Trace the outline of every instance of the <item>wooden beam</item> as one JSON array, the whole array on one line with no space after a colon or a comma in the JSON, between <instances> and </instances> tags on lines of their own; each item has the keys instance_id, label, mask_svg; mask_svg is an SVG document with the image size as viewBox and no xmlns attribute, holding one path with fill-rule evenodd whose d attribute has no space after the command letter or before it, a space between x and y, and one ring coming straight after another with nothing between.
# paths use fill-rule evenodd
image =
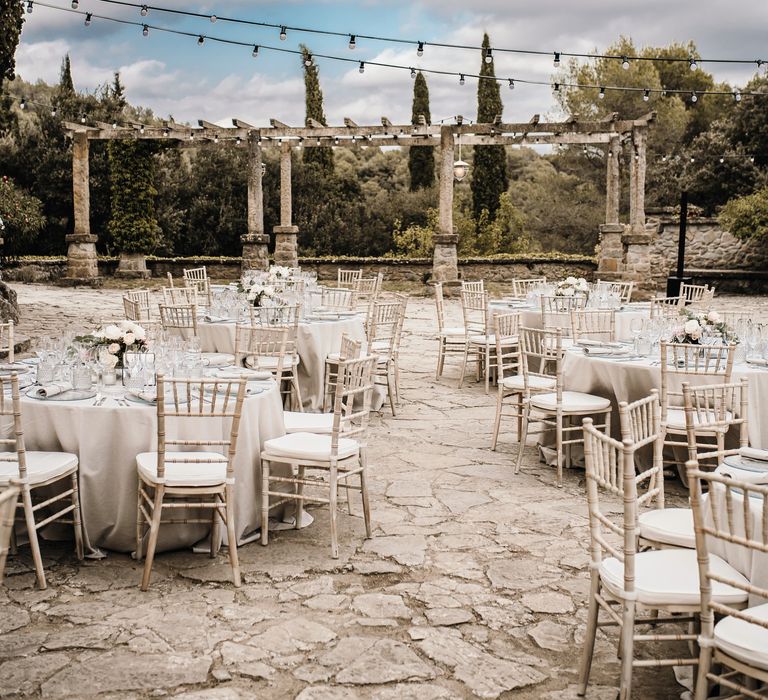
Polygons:
<instances>
[{"instance_id":1,"label":"wooden beam","mask_svg":"<svg viewBox=\"0 0 768 700\"><path fill-rule=\"evenodd\" d=\"M357 128L358 126L353 120L347 117L343 117L345 118L343 119L345 127L350 128Z\"/></svg>"},{"instance_id":2,"label":"wooden beam","mask_svg":"<svg viewBox=\"0 0 768 700\"><path fill-rule=\"evenodd\" d=\"M236 118L232 119L233 126L239 129L256 130L257 128L243 121Z\"/></svg>"},{"instance_id":3,"label":"wooden beam","mask_svg":"<svg viewBox=\"0 0 768 700\"><path fill-rule=\"evenodd\" d=\"M600 122L605 123L610 123L618 121L619 113L617 112L612 112L600 119Z\"/></svg>"},{"instance_id":4,"label":"wooden beam","mask_svg":"<svg viewBox=\"0 0 768 700\"><path fill-rule=\"evenodd\" d=\"M288 125L285 124L275 119L269 119L271 127L276 128L285 129L289 129Z\"/></svg>"},{"instance_id":5,"label":"wooden beam","mask_svg":"<svg viewBox=\"0 0 768 700\"><path fill-rule=\"evenodd\" d=\"M539 124L540 119L540 115L535 113L529 121L529 124L534 126Z\"/></svg>"},{"instance_id":6,"label":"wooden beam","mask_svg":"<svg viewBox=\"0 0 768 700\"><path fill-rule=\"evenodd\" d=\"M322 124L318 121L310 117L309 116L306 120L306 126L309 128L319 129L324 128L324 125Z\"/></svg>"},{"instance_id":7,"label":"wooden beam","mask_svg":"<svg viewBox=\"0 0 768 700\"><path fill-rule=\"evenodd\" d=\"M382 116L381 119L382 126L387 127L391 127L392 125L391 121L386 117Z\"/></svg>"},{"instance_id":8,"label":"wooden beam","mask_svg":"<svg viewBox=\"0 0 768 700\"><path fill-rule=\"evenodd\" d=\"M498 114L494 117L493 124L497 126L501 124L502 123L502 119L501 115L498 115Z\"/></svg>"},{"instance_id":9,"label":"wooden beam","mask_svg":"<svg viewBox=\"0 0 768 700\"><path fill-rule=\"evenodd\" d=\"M206 129L215 130L229 130L229 127L222 127L213 123L209 122L205 120L199 119L198 122L199 127Z\"/></svg>"}]
</instances>

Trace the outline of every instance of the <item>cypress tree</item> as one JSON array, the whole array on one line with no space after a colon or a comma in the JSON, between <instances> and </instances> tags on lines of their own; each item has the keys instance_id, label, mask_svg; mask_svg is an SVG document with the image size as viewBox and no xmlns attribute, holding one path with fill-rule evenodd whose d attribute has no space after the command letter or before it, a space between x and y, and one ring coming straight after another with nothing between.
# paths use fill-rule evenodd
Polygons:
<instances>
[{"instance_id":1,"label":"cypress tree","mask_svg":"<svg viewBox=\"0 0 768 700\"><path fill-rule=\"evenodd\" d=\"M471 186L474 218L477 222L485 208L493 219L499 207L499 196L506 191L509 183L508 179L505 146L475 146L473 164ZM491 123L497 115L501 116L503 108L499 85L495 78L494 64L485 60L491 47L487 32L483 39L480 75L485 77L480 78L478 84L478 123Z\"/></svg>"},{"instance_id":2,"label":"cypress tree","mask_svg":"<svg viewBox=\"0 0 768 700\"><path fill-rule=\"evenodd\" d=\"M435 177L434 148L426 146L410 146L409 151L409 160L410 190L415 191L421 188L428 188L434 185ZM429 103L429 93L426 80L420 70L415 78L412 108L412 125L419 125L419 116L423 115L427 124L431 124L431 117Z\"/></svg>"},{"instance_id":3,"label":"cypress tree","mask_svg":"<svg viewBox=\"0 0 768 700\"><path fill-rule=\"evenodd\" d=\"M63 60L60 73L59 90L62 95L75 93L74 85L71 70L71 64L69 54L66 54Z\"/></svg>"},{"instance_id":4,"label":"cypress tree","mask_svg":"<svg viewBox=\"0 0 768 700\"><path fill-rule=\"evenodd\" d=\"M301 59L304 72L306 117L314 120L327 127L323 106L323 96L319 81L317 65L312 60L307 66L307 60L311 58L311 53L306 45L300 44L302 54ZM334 170L334 159L332 147L311 147L303 149L303 162L308 163L316 163L324 173L330 175Z\"/></svg>"},{"instance_id":5,"label":"cypress tree","mask_svg":"<svg viewBox=\"0 0 768 700\"><path fill-rule=\"evenodd\" d=\"M15 53L24 20L23 15L23 5L17 0L0 0L0 94L2 90L2 84L4 80L15 80Z\"/></svg>"}]
</instances>

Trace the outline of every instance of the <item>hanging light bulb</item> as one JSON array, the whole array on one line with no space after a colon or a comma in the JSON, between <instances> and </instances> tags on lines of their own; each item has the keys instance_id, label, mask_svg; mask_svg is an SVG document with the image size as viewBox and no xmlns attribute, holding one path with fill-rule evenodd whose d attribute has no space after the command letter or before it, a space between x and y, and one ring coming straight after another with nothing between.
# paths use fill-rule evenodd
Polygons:
<instances>
[{"instance_id":1,"label":"hanging light bulb","mask_svg":"<svg viewBox=\"0 0 768 700\"><path fill-rule=\"evenodd\" d=\"M168 137L170 133L170 130L167 128L166 127L163 131L163 135L164 137Z\"/></svg>"},{"instance_id":2,"label":"hanging light bulb","mask_svg":"<svg viewBox=\"0 0 768 700\"><path fill-rule=\"evenodd\" d=\"M211 15L210 17L210 21L211 23L215 23L217 20L217 16L215 15Z\"/></svg>"},{"instance_id":3,"label":"hanging light bulb","mask_svg":"<svg viewBox=\"0 0 768 700\"><path fill-rule=\"evenodd\" d=\"M724 157L721 156L719 159L719 161L721 164L724 163Z\"/></svg>"},{"instance_id":4,"label":"hanging light bulb","mask_svg":"<svg viewBox=\"0 0 768 700\"><path fill-rule=\"evenodd\" d=\"M197 42L199 46L202 46L204 44L205 38L203 35L200 35Z\"/></svg>"},{"instance_id":5,"label":"hanging light bulb","mask_svg":"<svg viewBox=\"0 0 768 700\"><path fill-rule=\"evenodd\" d=\"M304 63L305 66L308 67L312 66L312 54L308 53L305 58Z\"/></svg>"},{"instance_id":6,"label":"hanging light bulb","mask_svg":"<svg viewBox=\"0 0 768 700\"><path fill-rule=\"evenodd\" d=\"M19 105L20 109L23 110L26 108L26 102L24 97L22 97Z\"/></svg>"},{"instance_id":7,"label":"hanging light bulb","mask_svg":"<svg viewBox=\"0 0 768 700\"><path fill-rule=\"evenodd\" d=\"M32 0L28 0L26 8L26 12L30 15L33 11L33 2Z\"/></svg>"},{"instance_id":8,"label":"hanging light bulb","mask_svg":"<svg viewBox=\"0 0 768 700\"><path fill-rule=\"evenodd\" d=\"M693 156L690 157L690 162L693 163L695 163L695 157Z\"/></svg>"},{"instance_id":9,"label":"hanging light bulb","mask_svg":"<svg viewBox=\"0 0 768 700\"><path fill-rule=\"evenodd\" d=\"M625 56L623 57L622 58L622 67L624 70L628 70L630 66L629 59Z\"/></svg>"},{"instance_id":10,"label":"hanging light bulb","mask_svg":"<svg viewBox=\"0 0 768 700\"><path fill-rule=\"evenodd\" d=\"M149 29L148 25L144 24L143 26L142 33L144 37L147 37L149 34Z\"/></svg>"},{"instance_id":11,"label":"hanging light bulb","mask_svg":"<svg viewBox=\"0 0 768 700\"><path fill-rule=\"evenodd\" d=\"M365 70L365 64L362 60L359 65L359 73L363 74Z\"/></svg>"},{"instance_id":12,"label":"hanging light bulb","mask_svg":"<svg viewBox=\"0 0 768 700\"><path fill-rule=\"evenodd\" d=\"M559 93L560 85L560 84L556 82L556 83L553 84L553 91L557 93L558 91Z\"/></svg>"},{"instance_id":13,"label":"hanging light bulb","mask_svg":"<svg viewBox=\"0 0 768 700\"><path fill-rule=\"evenodd\" d=\"M418 57L422 57L424 52L424 42L420 41L419 40L417 48L417 52L416 52Z\"/></svg>"},{"instance_id":14,"label":"hanging light bulb","mask_svg":"<svg viewBox=\"0 0 768 700\"><path fill-rule=\"evenodd\" d=\"M605 87L600 86L598 98L600 99L604 99L605 95Z\"/></svg>"},{"instance_id":15,"label":"hanging light bulb","mask_svg":"<svg viewBox=\"0 0 768 700\"><path fill-rule=\"evenodd\" d=\"M86 15L84 22L84 26L88 27L91 23L92 17L92 13L88 12Z\"/></svg>"},{"instance_id":16,"label":"hanging light bulb","mask_svg":"<svg viewBox=\"0 0 768 700\"><path fill-rule=\"evenodd\" d=\"M469 167L468 163L464 162L461 155L461 131L458 135L459 159L453 163L453 172L455 180L458 182L462 181L468 172ZM461 126L461 122L457 116L457 123Z\"/></svg>"},{"instance_id":17,"label":"hanging light bulb","mask_svg":"<svg viewBox=\"0 0 768 700\"><path fill-rule=\"evenodd\" d=\"M643 100L646 102L648 102L650 97L650 91L649 89L645 89L643 95Z\"/></svg>"},{"instance_id":18,"label":"hanging light bulb","mask_svg":"<svg viewBox=\"0 0 768 700\"><path fill-rule=\"evenodd\" d=\"M416 77L416 69L412 67L410 70L410 74L412 79L415 79Z\"/></svg>"},{"instance_id":19,"label":"hanging light bulb","mask_svg":"<svg viewBox=\"0 0 768 700\"><path fill-rule=\"evenodd\" d=\"M752 164L753 162L754 164L755 160L754 156L750 156L750 159L749 159Z\"/></svg>"},{"instance_id":20,"label":"hanging light bulb","mask_svg":"<svg viewBox=\"0 0 768 700\"><path fill-rule=\"evenodd\" d=\"M666 162L667 160L667 155L662 155L662 159L661 157L662 162Z\"/></svg>"},{"instance_id":21,"label":"hanging light bulb","mask_svg":"<svg viewBox=\"0 0 768 700\"><path fill-rule=\"evenodd\" d=\"M280 41L285 41L287 37L286 27L285 26L281 26L279 37Z\"/></svg>"},{"instance_id":22,"label":"hanging light bulb","mask_svg":"<svg viewBox=\"0 0 768 700\"><path fill-rule=\"evenodd\" d=\"M689 60L689 66L690 70L694 71L697 70L698 66L697 62L695 58L691 57Z\"/></svg>"},{"instance_id":23,"label":"hanging light bulb","mask_svg":"<svg viewBox=\"0 0 768 700\"><path fill-rule=\"evenodd\" d=\"M86 117L85 113L81 113L80 122L84 125L86 121Z\"/></svg>"},{"instance_id":24,"label":"hanging light bulb","mask_svg":"<svg viewBox=\"0 0 768 700\"><path fill-rule=\"evenodd\" d=\"M515 83L513 79L509 79L509 88L510 90L514 90L515 86Z\"/></svg>"},{"instance_id":25,"label":"hanging light bulb","mask_svg":"<svg viewBox=\"0 0 768 700\"><path fill-rule=\"evenodd\" d=\"M140 134L142 134L142 136L145 132L145 126L142 124L140 127Z\"/></svg>"},{"instance_id":26,"label":"hanging light bulb","mask_svg":"<svg viewBox=\"0 0 768 700\"><path fill-rule=\"evenodd\" d=\"M78 9L79 4L78 0L72 0L71 4L71 8L75 10Z\"/></svg>"},{"instance_id":27,"label":"hanging light bulb","mask_svg":"<svg viewBox=\"0 0 768 700\"><path fill-rule=\"evenodd\" d=\"M140 11L140 15L143 17L147 16L149 12L149 9L147 5L142 5Z\"/></svg>"},{"instance_id":28,"label":"hanging light bulb","mask_svg":"<svg viewBox=\"0 0 768 700\"><path fill-rule=\"evenodd\" d=\"M241 138L238 136L236 139L236 145L241 145Z\"/></svg>"},{"instance_id":29,"label":"hanging light bulb","mask_svg":"<svg viewBox=\"0 0 768 700\"><path fill-rule=\"evenodd\" d=\"M215 134L213 139L215 144L218 144L219 140L219 138L218 134Z\"/></svg>"},{"instance_id":30,"label":"hanging light bulb","mask_svg":"<svg viewBox=\"0 0 768 700\"><path fill-rule=\"evenodd\" d=\"M486 64L488 64L492 63L493 59L492 52L492 48L488 47L485 52L485 57L484 59Z\"/></svg>"},{"instance_id":31,"label":"hanging light bulb","mask_svg":"<svg viewBox=\"0 0 768 700\"><path fill-rule=\"evenodd\" d=\"M692 103L696 103L698 101L698 97L695 91L693 91L691 97L691 101Z\"/></svg>"},{"instance_id":32,"label":"hanging light bulb","mask_svg":"<svg viewBox=\"0 0 768 700\"><path fill-rule=\"evenodd\" d=\"M259 47L258 45L254 45L252 52L252 56L253 58L257 58L259 54Z\"/></svg>"},{"instance_id":33,"label":"hanging light bulb","mask_svg":"<svg viewBox=\"0 0 768 700\"><path fill-rule=\"evenodd\" d=\"M463 86L465 83L465 78L464 74L460 74L459 83L459 84Z\"/></svg>"},{"instance_id":34,"label":"hanging light bulb","mask_svg":"<svg viewBox=\"0 0 768 700\"><path fill-rule=\"evenodd\" d=\"M742 98L742 97L741 93L737 91L733 94L735 102L740 102Z\"/></svg>"},{"instance_id":35,"label":"hanging light bulb","mask_svg":"<svg viewBox=\"0 0 768 700\"><path fill-rule=\"evenodd\" d=\"M350 38L348 46L350 50L354 50L356 47L356 36L354 35L350 35Z\"/></svg>"},{"instance_id":36,"label":"hanging light bulb","mask_svg":"<svg viewBox=\"0 0 768 700\"><path fill-rule=\"evenodd\" d=\"M189 139L190 141L194 140L194 133L192 132L191 131L189 135Z\"/></svg>"},{"instance_id":37,"label":"hanging light bulb","mask_svg":"<svg viewBox=\"0 0 768 700\"><path fill-rule=\"evenodd\" d=\"M561 56L560 52L554 52L554 57L553 64L555 68L559 68L560 66L560 56Z\"/></svg>"},{"instance_id":38,"label":"hanging light bulb","mask_svg":"<svg viewBox=\"0 0 768 700\"><path fill-rule=\"evenodd\" d=\"M262 178L266 173L266 171L267 167L265 162L262 162L261 167L261 172Z\"/></svg>"}]
</instances>

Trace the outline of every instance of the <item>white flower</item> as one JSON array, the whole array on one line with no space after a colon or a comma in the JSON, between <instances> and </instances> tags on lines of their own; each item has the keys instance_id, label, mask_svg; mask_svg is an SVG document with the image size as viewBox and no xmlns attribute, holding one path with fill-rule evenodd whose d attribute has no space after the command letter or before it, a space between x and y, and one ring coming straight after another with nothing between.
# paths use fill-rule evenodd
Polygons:
<instances>
[{"instance_id":1,"label":"white flower","mask_svg":"<svg viewBox=\"0 0 768 700\"><path fill-rule=\"evenodd\" d=\"M118 361L118 357L114 354L110 354L103 359L104 363L108 365L112 368L116 367Z\"/></svg>"},{"instance_id":2,"label":"white flower","mask_svg":"<svg viewBox=\"0 0 768 700\"><path fill-rule=\"evenodd\" d=\"M684 328L684 332L688 335L694 337L694 335L701 332L701 327L697 319L691 319L685 323Z\"/></svg>"},{"instance_id":3,"label":"white flower","mask_svg":"<svg viewBox=\"0 0 768 700\"><path fill-rule=\"evenodd\" d=\"M587 281L583 278L580 278L577 282L577 288L581 291L588 291L588 285Z\"/></svg>"},{"instance_id":4,"label":"white flower","mask_svg":"<svg viewBox=\"0 0 768 700\"><path fill-rule=\"evenodd\" d=\"M134 333L132 332L126 332L123 339L126 345L131 345L135 342L136 338Z\"/></svg>"},{"instance_id":5,"label":"white flower","mask_svg":"<svg viewBox=\"0 0 768 700\"><path fill-rule=\"evenodd\" d=\"M136 341L141 341L146 339L146 330L142 327L138 325L134 325L133 331L135 336Z\"/></svg>"},{"instance_id":6,"label":"white flower","mask_svg":"<svg viewBox=\"0 0 768 700\"><path fill-rule=\"evenodd\" d=\"M715 311L710 311L707 315L707 320L713 324L716 324L720 322L720 318L719 314Z\"/></svg>"},{"instance_id":7,"label":"white flower","mask_svg":"<svg viewBox=\"0 0 768 700\"><path fill-rule=\"evenodd\" d=\"M572 276L570 276L565 279L565 283L571 286L573 286L577 283L577 279Z\"/></svg>"},{"instance_id":8,"label":"white flower","mask_svg":"<svg viewBox=\"0 0 768 700\"><path fill-rule=\"evenodd\" d=\"M129 320L124 320L119 323L119 325L120 329L124 332L126 332L132 330L133 323Z\"/></svg>"},{"instance_id":9,"label":"white flower","mask_svg":"<svg viewBox=\"0 0 768 700\"><path fill-rule=\"evenodd\" d=\"M111 343L108 347L108 352L115 356L120 349L120 345L117 343Z\"/></svg>"},{"instance_id":10,"label":"white flower","mask_svg":"<svg viewBox=\"0 0 768 700\"><path fill-rule=\"evenodd\" d=\"M112 324L107 326L104 330L104 337L109 340L116 340L120 339L121 335L121 331L119 327Z\"/></svg>"},{"instance_id":11,"label":"white flower","mask_svg":"<svg viewBox=\"0 0 768 700\"><path fill-rule=\"evenodd\" d=\"M575 291L573 287L565 287L561 289L561 295L571 297L569 296L574 296Z\"/></svg>"}]
</instances>

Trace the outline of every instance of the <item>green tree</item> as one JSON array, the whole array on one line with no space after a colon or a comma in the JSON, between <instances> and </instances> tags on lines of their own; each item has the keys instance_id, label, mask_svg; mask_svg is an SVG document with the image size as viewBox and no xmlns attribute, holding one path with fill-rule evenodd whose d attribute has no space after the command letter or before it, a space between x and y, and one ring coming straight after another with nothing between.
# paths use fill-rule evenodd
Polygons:
<instances>
[{"instance_id":1,"label":"green tree","mask_svg":"<svg viewBox=\"0 0 768 700\"><path fill-rule=\"evenodd\" d=\"M435 173L434 148L427 146L410 146L409 151L409 162L410 190L415 191L419 189L432 187L435 183ZM431 124L431 117L429 103L429 92L426 79L420 70L416 76L414 83L412 110L412 124L417 126L420 122L418 118L422 117L426 120L426 124Z\"/></svg>"},{"instance_id":2,"label":"green tree","mask_svg":"<svg viewBox=\"0 0 768 700\"><path fill-rule=\"evenodd\" d=\"M764 187L752 194L731 200L723 207L719 218L722 225L736 237L742 239L763 239L768 238L768 187Z\"/></svg>"},{"instance_id":3,"label":"green tree","mask_svg":"<svg viewBox=\"0 0 768 700\"><path fill-rule=\"evenodd\" d=\"M302 55L301 59L304 72L306 119L312 119L327 127L323 104L323 96L319 81L319 71L318 67L312 58L309 49L301 43L300 47ZM334 170L334 156L332 147L309 147L304 149L303 156L304 163L316 163L325 174L331 174Z\"/></svg>"},{"instance_id":4,"label":"green tree","mask_svg":"<svg viewBox=\"0 0 768 700\"><path fill-rule=\"evenodd\" d=\"M766 97L745 97L735 106L729 125L728 131L731 142L741 144L746 152L754 155L756 164L762 167L768 166L768 120L766 116ZM744 92L768 93L768 75L755 75L745 87Z\"/></svg>"},{"instance_id":5,"label":"green tree","mask_svg":"<svg viewBox=\"0 0 768 700\"><path fill-rule=\"evenodd\" d=\"M120 253L145 254L153 252L160 242L160 230L154 214L154 199L157 193L154 187L154 163L152 154L153 148L151 144L145 141L117 140L109 143L109 156L111 191L111 216L108 226L114 244Z\"/></svg>"},{"instance_id":6,"label":"green tree","mask_svg":"<svg viewBox=\"0 0 768 700\"><path fill-rule=\"evenodd\" d=\"M484 209L489 212L489 217L493 219L499 207L499 196L507 190L509 182L506 167L506 155L504 146L475 146L473 164L471 186L474 218L478 222ZM496 117L502 115L503 106L501 101L499 85L496 79L493 61L486 61L492 57L489 37L487 33L483 37L480 76L478 83L478 123L492 123Z\"/></svg>"},{"instance_id":7,"label":"green tree","mask_svg":"<svg viewBox=\"0 0 768 700\"><path fill-rule=\"evenodd\" d=\"M2 90L2 83L6 80L13 81L15 77L15 54L24 20L22 4L17 0L0 0L0 94Z\"/></svg>"},{"instance_id":8,"label":"green tree","mask_svg":"<svg viewBox=\"0 0 768 700\"><path fill-rule=\"evenodd\" d=\"M3 257L14 257L27 251L45 224L45 219L42 212L42 201L16 187L12 180L4 175L0 181L0 220L2 224L0 228L0 238L4 239Z\"/></svg>"}]
</instances>

